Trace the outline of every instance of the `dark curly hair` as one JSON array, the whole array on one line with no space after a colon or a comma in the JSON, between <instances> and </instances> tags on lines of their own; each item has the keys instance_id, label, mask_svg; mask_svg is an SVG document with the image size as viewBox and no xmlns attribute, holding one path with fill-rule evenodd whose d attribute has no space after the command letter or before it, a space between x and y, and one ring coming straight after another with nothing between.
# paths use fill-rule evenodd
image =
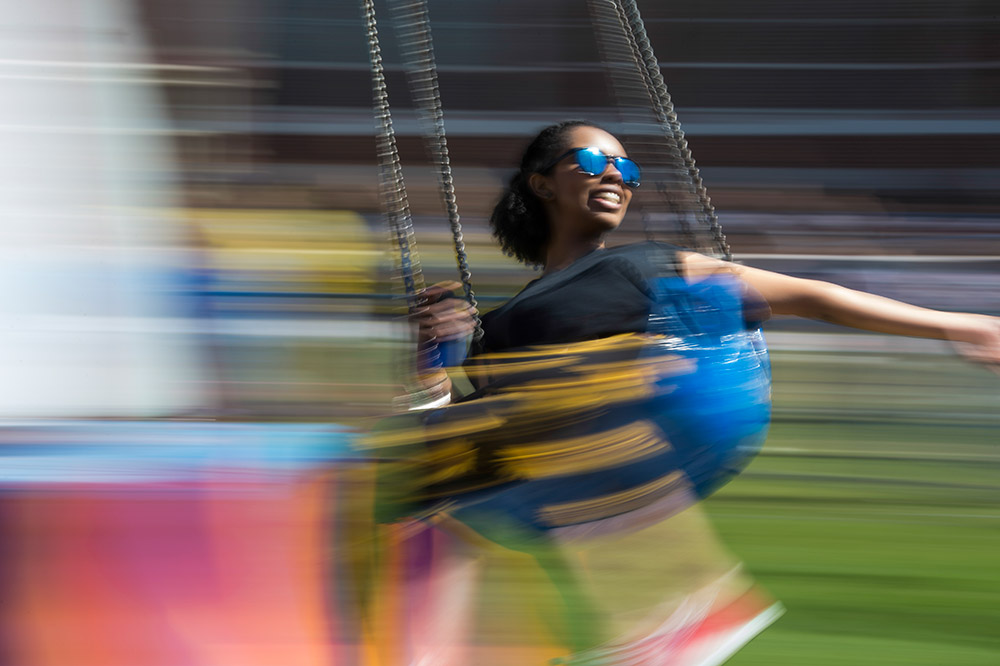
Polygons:
<instances>
[{"instance_id":1,"label":"dark curly hair","mask_svg":"<svg viewBox=\"0 0 1000 666\"><path fill-rule=\"evenodd\" d=\"M572 120L558 123L544 128L526 148L522 157L519 170L513 175L495 207L490 218L493 236L498 240L503 251L528 265L543 265L550 232L549 225L543 205L527 182L532 173L541 173L549 163L568 148L566 138L569 131L577 127L591 127L605 131L602 127L586 120Z\"/></svg>"}]
</instances>

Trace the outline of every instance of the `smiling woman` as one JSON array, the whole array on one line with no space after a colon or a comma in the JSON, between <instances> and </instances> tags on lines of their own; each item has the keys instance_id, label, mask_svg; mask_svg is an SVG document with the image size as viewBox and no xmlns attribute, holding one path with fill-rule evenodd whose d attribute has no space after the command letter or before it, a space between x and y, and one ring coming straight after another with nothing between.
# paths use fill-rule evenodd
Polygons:
<instances>
[{"instance_id":1,"label":"smiling woman","mask_svg":"<svg viewBox=\"0 0 1000 666\"><path fill-rule=\"evenodd\" d=\"M478 390L447 408L426 411L416 429L404 422L386 423L364 446L390 449L415 441L397 475L384 467L380 507L383 520L418 514L475 543L488 542L530 555L561 600L540 610L546 624L557 628L558 654L627 660L650 650L655 654L695 627L690 618L673 627L679 616L703 620L745 597L752 585L745 576L727 575L735 564L706 538L693 556L694 540L686 537L670 554L655 561L642 583L644 601L635 600L636 585L618 583L614 555L634 538L676 543L672 518L740 470L762 443L769 416L767 365L744 328L741 283L707 281L690 291L681 278L681 250L658 242L605 249L605 237L620 226L641 178L640 168L613 134L586 121L568 121L544 129L531 143L490 219L504 251L545 269L512 300L482 317L483 331L464 370ZM422 345L462 337L474 328L468 304L432 287L425 294L427 306L416 314ZM753 596L744 618L760 630L781 612L766 596ZM701 560L694 568L677 564L686 557ZM694 323L677 314L698 311ZM687 570L681 578L670 573L676 566Z\"/></svg>"}]
</instances>

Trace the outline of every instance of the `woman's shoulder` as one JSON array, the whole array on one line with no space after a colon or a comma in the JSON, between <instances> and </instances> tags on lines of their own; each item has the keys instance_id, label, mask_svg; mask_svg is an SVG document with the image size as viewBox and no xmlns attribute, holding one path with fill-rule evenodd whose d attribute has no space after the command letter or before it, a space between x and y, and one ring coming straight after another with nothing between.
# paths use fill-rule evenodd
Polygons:
<instances>
[{"instance_id":1,"label":"woman's shoulder","mask_svg":"<svg viewBox=\"0 0 1000 666\"><path fill-rule=\"evenodd\" d=\"M618 253L624 255L633 256L655 254L675 254L685 249L663 241L649 240L642 241L609 247L607 251L610 253Z\"/></svg>"},{"instance_id":2,"label":"woman's shoulder","mask_svg":"<svg viewBox=\"0 0 1000 666\"><path fill-rule=\"evenodd\" d=\"M679 274L679 254L683 248L659 241L645 241L616 246L592 252L579 259L568 267L557 272L541 276L530 281L511 299L493 311L500 314L519 301L541 294L564 283L570 286L580 286L579 279L589 274L610 271L625 273L637 280L647 280L654 277Z\"/></svg>"}]
</instances>

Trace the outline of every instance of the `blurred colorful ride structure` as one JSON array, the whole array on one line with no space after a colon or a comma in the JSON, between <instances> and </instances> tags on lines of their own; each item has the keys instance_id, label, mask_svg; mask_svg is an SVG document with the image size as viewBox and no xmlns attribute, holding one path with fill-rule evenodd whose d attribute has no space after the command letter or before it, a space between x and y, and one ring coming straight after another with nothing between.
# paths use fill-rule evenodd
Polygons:
<instances>
[{"instance_id":1,"label":"blurred colorful ride structure","mask_svg":"<svg viewBox=\"0 0 1000 666\"><path fill-rule=\"evenodd\" d=\"M352 663L333 636L344 627L331 582L330 495L336 490L331 471L349 466L351 432L338 426L254 422L248 413L242 423L217 423L204 308L205 267L186 232L168 123L159 96L171 68L154 64L131 0L104 0L84 6L70 0L47 0L8 8L0 41L4 56L0 115L5 149L0 157L5 185L0 191L3 290L0 294L0 636L0 663L5 666L308 665Z\"/></svg>"}]
</instances>

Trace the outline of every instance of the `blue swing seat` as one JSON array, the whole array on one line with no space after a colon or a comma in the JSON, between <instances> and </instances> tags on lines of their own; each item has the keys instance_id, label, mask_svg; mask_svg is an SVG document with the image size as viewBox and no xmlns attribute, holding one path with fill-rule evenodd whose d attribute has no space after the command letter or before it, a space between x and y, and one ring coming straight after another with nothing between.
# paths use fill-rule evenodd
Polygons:
<instances>
[{"instance_id":1,"label":"blue swing seat","mask_svg":"<svg viewBox=\"0 0 1000 666\"><path fill-rule=\"evenodd\" d=\"M763 445L770 417L770 366L760 331L745 324L742 285L734 279L718 277L691 284L679 278L659 278L653 285L656 296L647 334L629 334L565 345L551 345L487 356L485 363L492 381L470 400L426 412L418 426L390 427L374 438L402 444L393 449L401 473L385 477L395 498L406 496L409 510L428 514L444 510L487 536L500 524L531 535L627 516L674 496L688 498L672 505L681 507L709 494L740 472Z\"/></svg>"}]
</instances>

